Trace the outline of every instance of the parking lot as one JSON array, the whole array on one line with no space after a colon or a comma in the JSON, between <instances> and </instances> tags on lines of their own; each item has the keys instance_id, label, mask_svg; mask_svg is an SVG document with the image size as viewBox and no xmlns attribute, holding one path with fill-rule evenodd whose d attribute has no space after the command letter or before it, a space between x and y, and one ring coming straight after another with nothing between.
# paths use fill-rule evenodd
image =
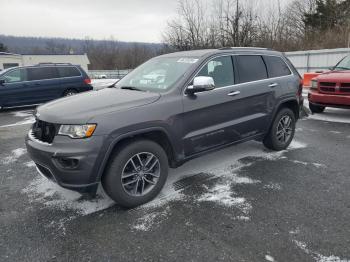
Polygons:
<instances>
[{"instance_id":1,"label":"parking lot","mask_svg":"<svg viewBox=\"0 0 350 262\"><path fill-rule=\"evenodd\" d=\"M259 142L250 142L222 150L191 161L177 169L171 170L168 181L160 196L150 203L132 210L126 210L115 205L100 189L97 199L87 199L74 192L62 189L39 175L27 155L24 143L24 137L33 121L32 108L0 112L0 261L7 261L222 261L350 261L350 155L350 111L329 108L323 115L311 115L298 122L295 140L287 151L279 152L267 151Z\"/></svg>"}]
</instances>

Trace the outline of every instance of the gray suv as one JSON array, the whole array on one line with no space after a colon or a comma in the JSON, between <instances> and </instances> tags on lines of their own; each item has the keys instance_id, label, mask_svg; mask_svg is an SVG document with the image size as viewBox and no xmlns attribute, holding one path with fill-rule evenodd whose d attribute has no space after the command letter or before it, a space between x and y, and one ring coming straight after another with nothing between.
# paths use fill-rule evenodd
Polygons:
<instances>
[{"instance_id":1,"label":"gray suv","mask_svg":"<svg viewBox=\"0 0 350 262\"><path fill-rule=\"evenodd\" d=\"M95 193L97 186L100 182L109 196L119 204L125 207L134 207L152 200L160 191L166 181L169 167L175 168L189 160L211 151L250 140L260 140L270 150L282 150L287 148L293 139L296 123L302 103L300 77L294 67L282 53L260 48L224 48L212 50L201 50L168 54L154 58L140 66L111 88L60 99L39 107L35 113L36 121L26 137L27 149L39 172L63 187L81 192Z\"/></svg>"}]
</instances>

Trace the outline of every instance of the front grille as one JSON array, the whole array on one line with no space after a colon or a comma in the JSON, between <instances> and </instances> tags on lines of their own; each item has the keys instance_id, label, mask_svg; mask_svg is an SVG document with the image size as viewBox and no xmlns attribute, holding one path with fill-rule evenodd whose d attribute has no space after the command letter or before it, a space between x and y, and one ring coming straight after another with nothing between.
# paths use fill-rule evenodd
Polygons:
<instances>
[{"instance_id":1,"label":"front grille","mask_svg":"<svg viewBox=\"0 0 350 262\"><path fill-rule=\"evenodd\" d=\"M336 83L330 82L320 82L320 86L329 87L335 87L336 85Z\"/></svg>"},{"instance_id":2,"label":"front grille","mask_svg":"<svg viewBox=\"0 0 350 262\"><path fill-rule=\"evenodd\" d=\"M350 83L341 83L341 87L350 88Z\"/></svg>"},{"instance_id":3,"label":"front grille","mask_svg":"<svg viewBox=\"0 0 350 262\"><path fill-rule=\"evenodd\" d=\"M350 88L340 88L340 92L343 93L350 93Z\"/></svg>"},{"instance_id":4,"label":"front grille","mask_svg":"<svg viewBox=\"0 0 350 262\"><path fill-rule=\"evenodd\" d=\"M335 92L335 88L329 87L325 87L321 86L320 89L322 92Z\"/></svg>"},{"instance_id":5,"label":"front grille","mask_svg":"<svg viewBox=\"0 0 350 262\"><path fill-rule=\"evenodd\" d=\"M32 134L34 137L35 138L40 141L51 144L53 141L58 131L59 127L59 125L50 123L44 121L38 120L37 119L33 126L32 131L33 131Z\"/></svg>"}]
</instances>

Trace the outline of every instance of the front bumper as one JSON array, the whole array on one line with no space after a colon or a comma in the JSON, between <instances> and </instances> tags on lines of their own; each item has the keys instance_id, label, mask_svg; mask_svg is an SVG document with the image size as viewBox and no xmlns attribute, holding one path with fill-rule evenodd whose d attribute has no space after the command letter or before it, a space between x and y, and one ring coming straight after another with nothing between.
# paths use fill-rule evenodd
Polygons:
<instances>
[{"instance_id":1,"label":"front bumper","mask_svg":"<svg viewBox=\"0 0 350 262\"><path fill-rule=\"evenodd\" d=\"M323 94L316 91L310 91L308 94L308 98L309 102L316 105L334 107L346 108L350 108L350 96L342 95L337 95Z\"/></svg>"},{"instance_id":2,"label":"front bumper","mask_svg":"<svg viewBox=\"0 0 350 262\"><path fill-rule=\"evenodd\" d=\"M30 131L26 137L25 142L27 149L29 155L36 165L38 170L41 174L65 188L81 192L89 192L95 189L99 182L98 172L104 156L102 149L104 138L103 136L93 136L87 139L73 139L63 136L56 136L52 144L43 143L32 136Z\"/></svg>"}]
</instances>

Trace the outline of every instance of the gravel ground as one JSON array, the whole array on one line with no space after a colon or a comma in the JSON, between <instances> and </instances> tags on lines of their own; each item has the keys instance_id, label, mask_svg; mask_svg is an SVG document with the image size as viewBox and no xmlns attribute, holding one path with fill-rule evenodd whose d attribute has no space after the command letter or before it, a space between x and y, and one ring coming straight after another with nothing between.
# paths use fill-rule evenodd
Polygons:
<instances>
[{"instance_id":1,"label":"gravel ground","mask_svg":"<svg viewBox=\"0 0 350 262\"><path fill-rule=\"evenodd\" d=\"M0 261L302 261L339 262L350 261L350 154L350 111L340 110L327 110L323 116L312 116L298 122L296 137L290 148L283 152L268 152L260 143L250 142L222 150L191 161L176 170L171 170L167 184L159 197L147 205L131 210L125 210L115 205L101 190L96 200L83 199L79 194L62 189L38 175L25 150L24 137L33 119L31 115L32 109L0 112Z\"/></svg>"}]
</instances>

